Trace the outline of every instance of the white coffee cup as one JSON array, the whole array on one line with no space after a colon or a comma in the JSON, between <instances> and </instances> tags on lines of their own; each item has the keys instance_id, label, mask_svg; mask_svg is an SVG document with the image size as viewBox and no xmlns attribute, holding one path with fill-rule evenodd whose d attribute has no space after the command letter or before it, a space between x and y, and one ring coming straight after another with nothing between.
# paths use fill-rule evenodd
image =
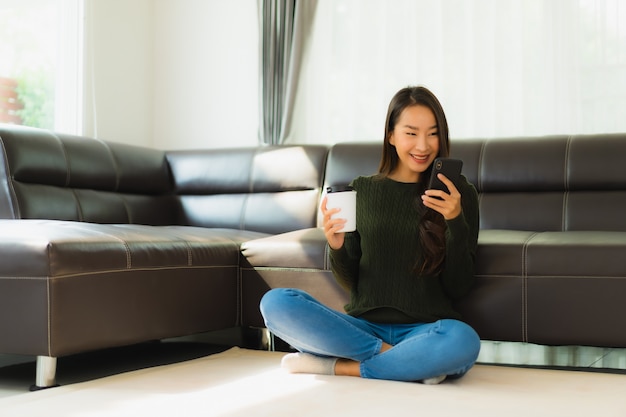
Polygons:
<instances>
[{"instance_id":1,"label":"white coffee cup","mask_svg":"<svg viewBox=\"0 0 626 417\"><path fill-rule=\"evenodd\" d=\"M341 211L331 216L331 218L337 218L346 219L346 222L340 232L351 232L356 230L356 196L357 192L351 187L347 186L334 186L327 188L327 209L336 208L340 208Z\"/></svg>"}]
</instances>

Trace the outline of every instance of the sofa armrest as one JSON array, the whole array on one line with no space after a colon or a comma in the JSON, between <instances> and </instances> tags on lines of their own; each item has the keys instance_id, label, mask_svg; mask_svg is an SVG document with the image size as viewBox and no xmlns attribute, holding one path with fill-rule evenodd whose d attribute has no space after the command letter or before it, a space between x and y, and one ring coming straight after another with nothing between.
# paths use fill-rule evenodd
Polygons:
<instances>
[{"instance_id":1,"label":"sofa armrest","mask_svg":"<svg viewBox=\"0 0 626 417\"><path fill-rule=\"evenodd\" d=\"M306 291L323 303L339 311L343 311L343 306L348 302L349 296L338 284L330 270L326 240L322 230L318 228L309 228L263 238L247 241L242 246L241 279L242 303L242 325L247 326L264 327L258 306L263 294L273 288L298 288Z\"/></svg>"}]
</instances>

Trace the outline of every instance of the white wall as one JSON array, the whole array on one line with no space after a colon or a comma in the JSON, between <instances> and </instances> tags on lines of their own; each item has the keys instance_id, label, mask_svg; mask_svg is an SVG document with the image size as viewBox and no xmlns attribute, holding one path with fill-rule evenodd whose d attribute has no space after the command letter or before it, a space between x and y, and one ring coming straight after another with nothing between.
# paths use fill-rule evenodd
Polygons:
<instances>
[{"instance_id":1,"label":"white wall","mask_svg":"<svg viewBox=\"0 0 626 417\"><path fill-rule=\"evenodd\" d=\"M196 148L256 145L258 134L258 28L256 0L161 0L156 2L155 31L155 118L154 145L160 148Z\"/></svg>"},{"instance_id":2,"label":"white wall","mask_svg":"<svg viewBox=\"0 0 626 417\"><path fill-rule=\"evenodd\" d=\"M258 107L257 75L258 71L258 40L256 0L86 0L86 49L85 134L103 139L165 149L186 149L257 145Z\"/></svg>"},{"instance_id":3,"label":"white wall","mask_svg":"<svg viewBox=\"0 0 626 417\"><path fill-rule=\"evenodd\" d=\"M151 105L154 87L154 79L152 65L154 54L153 48L154 4L153 0L85 0L85 72L84 131L87 136L94 136L102 139L141 145L150 144L153 136L153 110Z\"/></svg>"}]
</instances>

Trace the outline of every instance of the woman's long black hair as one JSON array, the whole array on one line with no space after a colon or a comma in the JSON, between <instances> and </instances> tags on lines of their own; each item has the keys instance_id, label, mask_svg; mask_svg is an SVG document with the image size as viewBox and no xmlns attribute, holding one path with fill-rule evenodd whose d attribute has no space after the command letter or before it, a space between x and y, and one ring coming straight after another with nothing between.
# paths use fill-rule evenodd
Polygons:
<instances>
[{"instance_id":1,"label":"woman's long black hair","mask_svg":"<svg viewBox=\"0 0 626 417\"><path fill-rule=\"evenodd\" d=\"M422 105L431 109L436 119L439 142L439 148L438 157L449 157L449 134L447 120L440 102L432 92L423 86L405 87L397 92L390 102L386 118L383 150L379 167L379 175L385 177L392 173L400 162L395 146L390 143L390 138L401 114L406 108L415 105ZM422 214L419 226L420 243L422 255L416 262L416 272L420 275L426 275L430 276L439 274L443 268L445 257L445 235L446 227L444 218L438 212L426 208L420 198L416 203L417 211ZM430 178L432 171L432 165L421 175L419 186L424 189Z\"/></svg>"}]
</instances>

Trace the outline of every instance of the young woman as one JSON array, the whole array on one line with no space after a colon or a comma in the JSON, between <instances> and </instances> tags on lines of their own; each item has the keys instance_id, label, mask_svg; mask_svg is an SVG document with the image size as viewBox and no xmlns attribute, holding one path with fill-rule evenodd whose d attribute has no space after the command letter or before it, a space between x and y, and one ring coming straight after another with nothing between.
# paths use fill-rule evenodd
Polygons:
<instances>
[{"instance_id":1,"label":"young woman","mask_svg":"<svg viewBox=\"0 0 626 417\"><path fill-rule=\"evenodd\" d=\"M409 87L399 91L390 102L386 122L382 157L377 175L356 178L351 184L357 192L357 231L347 233L340 232L346 219L331 218L339 209L326 209L326 198L321 204L324 221L324 232L329 245L332 271L340 284L350 292L350 302L345 307L347 315L328 308L304 292L296 289L274 289L265 294L260 306L267 328L300 352L285 355L281 365L291 372L344 375L435 384L449 378L461 377L472 367L479 353L480 341L475 331L463 322L452 302L466 295L474 281L474 263L478 231L478 202L476 189L462 176L456 185L440 173L439 178L447 187L449 192L426 189L435 158L449 156L448 127L444 112L437 98L425 87Z\"/></svg>"}]
</instances>

